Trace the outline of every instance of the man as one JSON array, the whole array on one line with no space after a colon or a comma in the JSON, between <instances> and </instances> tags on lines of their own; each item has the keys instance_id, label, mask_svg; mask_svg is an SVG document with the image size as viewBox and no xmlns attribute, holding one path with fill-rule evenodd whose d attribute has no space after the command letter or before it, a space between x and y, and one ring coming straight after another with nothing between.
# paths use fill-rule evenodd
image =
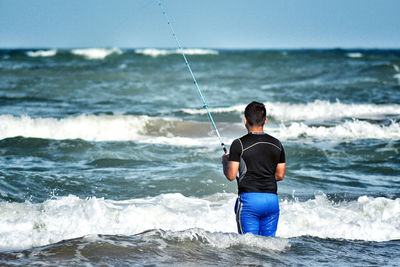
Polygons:
<instances>
[{"instance_id":1,"label":"man","mask_svg":"<svg viewBox=\"0 0 400 267\"><path fill-rule=\"evenodd\" d=\"M223 171L228 180L232 181L237 179L238 185L238 197L235 207L236 218L239 234L251 233L264 236L275 236L279 217L279 203L277 193L277 181L284 180L285 168L285 153L282 145L279 140L265 133L263 129L268 120L266 116L266 110L264 104L253 101L245 109L245 113L244 124L248 131L248 134L238 139L234 140L230 148L230 152L222 156ZM239 170L239 177L236 176Z\"/></svg>"}]
</instances>

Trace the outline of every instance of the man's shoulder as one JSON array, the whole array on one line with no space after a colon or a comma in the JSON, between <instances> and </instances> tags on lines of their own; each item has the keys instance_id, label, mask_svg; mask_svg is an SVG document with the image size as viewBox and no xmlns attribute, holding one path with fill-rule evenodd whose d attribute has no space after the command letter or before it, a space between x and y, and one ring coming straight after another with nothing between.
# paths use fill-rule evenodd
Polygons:
<instances>
[{"instance_id":1,"label":"man's shoulder","mask_svg":"<svg viewBox=\"0 0 400 267\"><path fill-rule=\"evenodd\" d=\"M269 141L269 142L273 143L279 147L281 148L283 147L280 141L280 140L273 136L268 134L266 134Z\"/></svg>"},{"instance_id":2,"label":"man's shoulder","mask_svg":"<svg viewBox=\"0 0 400 267\"><path fill-rule=\"evenodd\" d=\"M237 139L241 141L248 139L250 139L252 135L253 134L248 133L238 138Z\"/></svg>"},{"instance_id":3,"label":"man's shoulder","mask_svg":"<svg viewBox=\"0 0 400 267\"><path fill-rule=\"evenodd\" d=\"M268 139L276 142L281 143L280 140L273 136L268 134L264 135L267 137L265 138L269 138Z\"/></svg>"}]
</instances>

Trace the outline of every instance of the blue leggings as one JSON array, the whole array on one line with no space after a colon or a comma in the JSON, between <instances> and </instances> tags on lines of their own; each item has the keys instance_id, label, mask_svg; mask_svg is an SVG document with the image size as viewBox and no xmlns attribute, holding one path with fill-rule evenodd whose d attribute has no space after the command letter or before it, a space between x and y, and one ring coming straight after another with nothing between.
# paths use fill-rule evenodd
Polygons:
<instances>
[{"instance_id":1,"label":"blue leggings","mask_svg":"<svg viewBox=\"0 0 400 267\"><path fill-rule=\"evenodd\" d=\"M264 236L275 236L279 217L279 204L278 195L271 193L242 193L238 198L235 205L236 220L239 234L251 233Z\"/></svg>"}]
</instances>

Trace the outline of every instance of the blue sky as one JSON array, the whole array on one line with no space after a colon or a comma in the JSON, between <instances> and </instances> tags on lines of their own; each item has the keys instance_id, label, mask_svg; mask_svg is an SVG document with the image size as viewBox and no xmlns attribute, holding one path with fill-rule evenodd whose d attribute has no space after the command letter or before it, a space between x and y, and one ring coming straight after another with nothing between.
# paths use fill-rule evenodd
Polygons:
<instances>
[{"instance_id":1,"label":"blue sky","mask_svg":"<svg viewBox=\"0 0 400 267\"><path fill-rule=\"evenodd\" d=\"M182 45L188 47L231 48L332 48L336 47L349 48L400 48L400 0L246 0L239 1L231 0L162 0ZM0 0L0 47L37 47L60 48L83 47L119 47L123 48L154 47L167 48L176 46L163 16L155 0Z\"/></svg>"}]
</instances>

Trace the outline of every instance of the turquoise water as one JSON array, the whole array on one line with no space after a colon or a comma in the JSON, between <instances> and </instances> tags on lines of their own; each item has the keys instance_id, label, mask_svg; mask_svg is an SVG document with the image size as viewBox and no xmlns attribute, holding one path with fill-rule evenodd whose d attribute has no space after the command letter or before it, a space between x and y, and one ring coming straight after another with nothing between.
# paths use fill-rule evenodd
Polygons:
<instances>
[{"instance_id":1,"label":"turquoise water","mask_svg":"<svg viewBox=\"0 0 400 267\"><path fill-rule=\"evenodd\" d=\"M400 229L400 54L399 50L233 50L187 49L186 53L225 143L230 144L234 138L245 134L242 120L244 107L251 101L256 100L266 103L269 121L265 130L282 141L287 155L286 179L278 184L281 212L276 239L237 235L233 209L237 184L228 182L223 176L220 161L222 150L181 56L175 50L153 49L114 49L54 49L0 50L0 262L4 265L22 264L39 265L131 264L236 265L399 265Z\"/></svg>"}]
</instances>

